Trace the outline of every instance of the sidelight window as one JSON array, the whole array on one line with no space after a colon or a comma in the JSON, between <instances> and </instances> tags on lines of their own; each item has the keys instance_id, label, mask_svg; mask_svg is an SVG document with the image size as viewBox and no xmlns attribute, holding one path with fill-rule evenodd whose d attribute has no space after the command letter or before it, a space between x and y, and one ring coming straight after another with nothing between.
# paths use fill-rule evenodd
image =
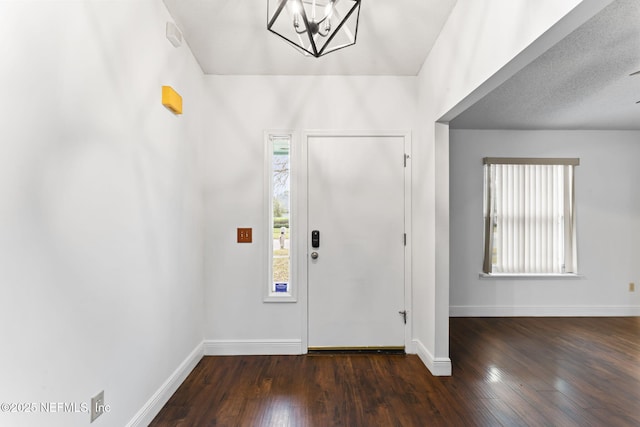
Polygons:
<instances>
[{"instance_id":1,"label":"sidelight window","mask_svg":"<svg viewBox=\"0 0 640 427\"><path fill-rule=\"evenodd\" d=\"M265 165L267 188L266 192L267 221L268 263L267 301L284 301L293 299L292 266L292 212L291 201L292 179L291 169L292 135L287 133L279 134L267 133L266 138L267 152Z\"/></svg>"}]
</instances>

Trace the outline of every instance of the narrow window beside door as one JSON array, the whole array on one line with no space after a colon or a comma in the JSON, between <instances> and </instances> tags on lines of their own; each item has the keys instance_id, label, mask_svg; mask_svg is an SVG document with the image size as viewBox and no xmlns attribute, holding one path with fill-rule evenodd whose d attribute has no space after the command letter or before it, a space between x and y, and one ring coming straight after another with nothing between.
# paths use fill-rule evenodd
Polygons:
<instances>
[{"instance_id":1,"label":"narrow window beside door","mask_svg":"<svg viewBox=\"0 0 640 427\"><path fill-rule=\"evenodd\" d=\"M290 301L293 297L292 280L292 237L291 180L291 160L292 138L290 134L268 134L266 139L267 147L266 171L268 186L266 193L267 204L267 212L268 272L267 291L265 301Z\"/></svg>"}]
</instances>

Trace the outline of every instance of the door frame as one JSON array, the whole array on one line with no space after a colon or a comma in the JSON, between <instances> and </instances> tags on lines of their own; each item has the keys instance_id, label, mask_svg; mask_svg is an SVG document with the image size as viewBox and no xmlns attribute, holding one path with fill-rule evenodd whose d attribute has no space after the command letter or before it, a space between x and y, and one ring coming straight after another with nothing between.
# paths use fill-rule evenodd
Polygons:
<instances>
[{"instance_id":1,"label":"door frame","mask_svg":"<svg viewBox=\"0 0 640 427\"><path fill-rule=\"evenodd\" d=\"M308 288L308 265L310 241L310 232L308 224L308 144L309 138L316 137L399 137L404 139L404 150L407 157L404 172L404 212L405 232L407 237L404 255L404 301L407 314L407 323L404 330L404 344L406 353L415 353L412 343L412 321L413 317L412 294L412 208L411 135L411 131L385 130L367 130L363 131L353 130L307 130L302 132L298 161L299 161L297 189L297 210L296 219L301 236L296 241L296 252L301 255L297 258L298 284L298 295L301 306L301 347L304 354L308 353L309 311ZM397 160L402 163L402 158Z\"/></svg>"}]
</instances>

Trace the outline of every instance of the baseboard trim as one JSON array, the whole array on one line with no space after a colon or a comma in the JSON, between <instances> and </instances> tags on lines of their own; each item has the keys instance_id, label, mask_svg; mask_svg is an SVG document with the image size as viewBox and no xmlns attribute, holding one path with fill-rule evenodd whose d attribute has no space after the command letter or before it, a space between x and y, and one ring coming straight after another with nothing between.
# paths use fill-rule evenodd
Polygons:
<instances>
[{"instance_id":1,"label":"baseboard trim","mask_svg":"<svg viewBox=\"0 0 640 427\"><path fill-rule=\"evenodd\" d=\"M148 426L174 393L203 357L203 343L199 343L196 347L170 376L153 395L143 406L127 425L127 427L144 427Z\"/></svg>"},{"instance_id":2,"label":"baseboard trim","mask_svg":"<svg viewBox=\"0 0 640 427\"><path fill-rule=\"evenodd\" d=\"M413 345L417 355L434 376L452 376L452 366L450 358L446 357L435 358L419 340L415 339L413 341Z\"/></svg>"},{"instance_id":3,"label":"baseboard trim","mask_svg":"<svg viewBox=\"0 0 640 427\"><path fill-rule=\"evenodd\" d=\"M204 340L204 355L209 356L224 356L247 355L296 355L303 354L302 344L301 340L291 339L293 340Z\"/></svg>"},{"instance_id":4,"label":"baseboard trim","mask_svg":"<svg viewBox=\"0 0 640 427\"><path fill-rule=\"evenodd\" d=\"M450 306L450 317L617 317L640 316L640 306Z\"/></svg>"}]
</instances>

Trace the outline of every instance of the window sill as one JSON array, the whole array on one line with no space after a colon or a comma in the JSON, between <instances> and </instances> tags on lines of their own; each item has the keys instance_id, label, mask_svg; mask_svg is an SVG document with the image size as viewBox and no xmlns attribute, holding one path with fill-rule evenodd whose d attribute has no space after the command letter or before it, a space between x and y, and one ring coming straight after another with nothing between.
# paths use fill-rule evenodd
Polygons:
<instances>
[{"instance_id":1,"label":"window sill","mask_svg":"<svg viewBox=\"0 0 640 427\"><path fill-rule=\"evenodd\" d=\"M503 274L499 273L495 274L479 273L479 279L492 279L527 280L578 280L583 279L586 277L584 275L571 273L569 274L517 274L505 273Z\"/></svg>"},{"instance_id":2,"label":"window sill","mask_svg":"<svg viewBox=\"0 0 640 427\"><path fill-rule=\"evenodd\" d=\"M292 303L297 302L297 298L291 294L285 293L271 293L265 297L264 296L263 302L268 303Z\"/></svg>"}]
</instances>

